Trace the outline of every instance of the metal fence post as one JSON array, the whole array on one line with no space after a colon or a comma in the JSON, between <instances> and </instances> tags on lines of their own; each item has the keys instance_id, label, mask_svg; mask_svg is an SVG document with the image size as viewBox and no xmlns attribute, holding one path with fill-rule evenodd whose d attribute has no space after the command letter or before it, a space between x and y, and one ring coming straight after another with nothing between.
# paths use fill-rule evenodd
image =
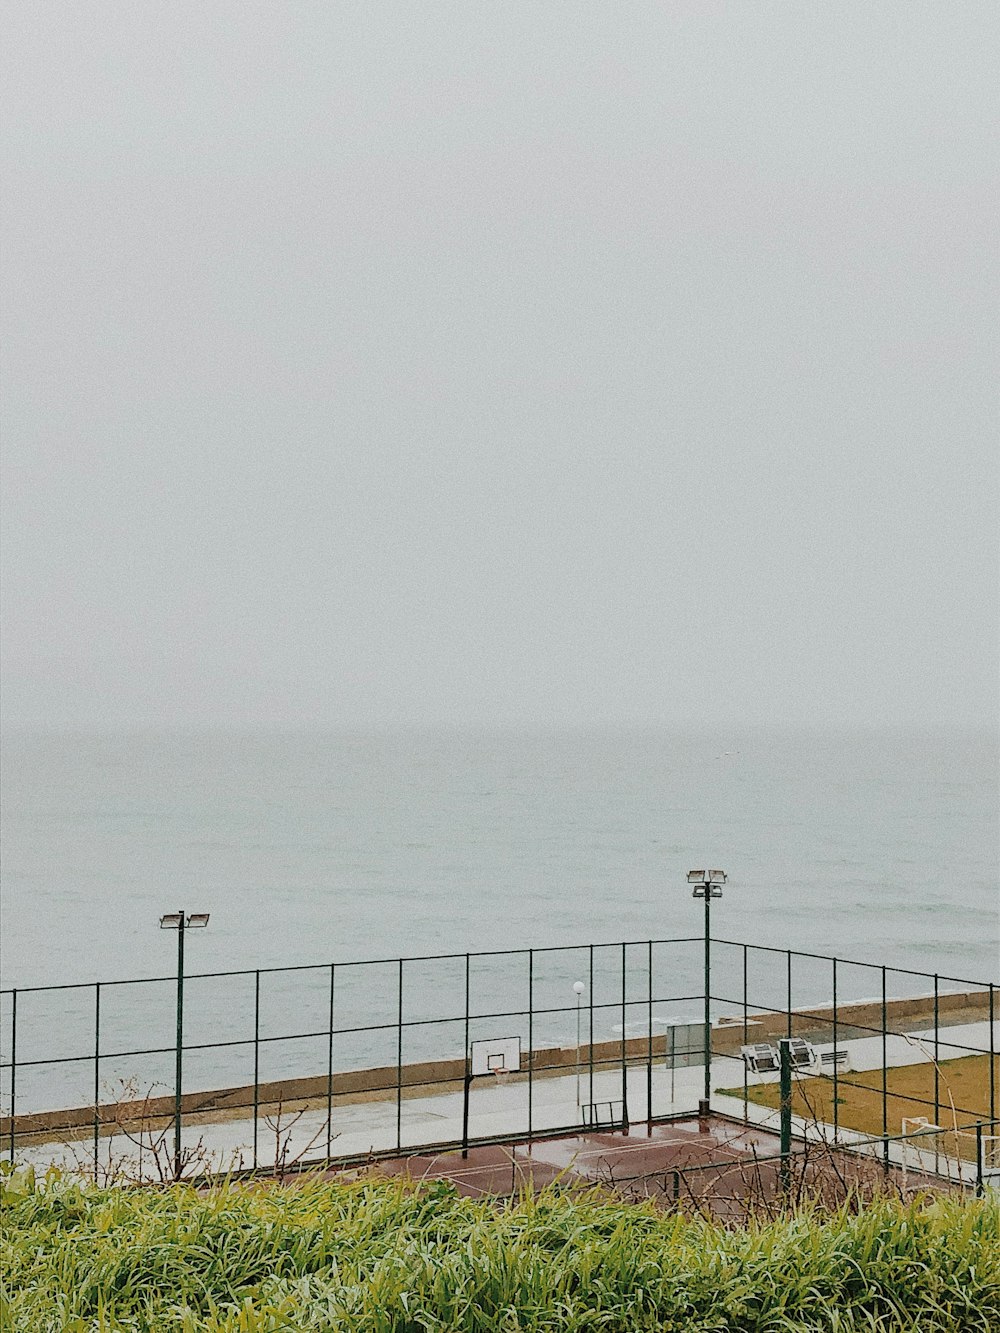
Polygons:
<instances>
[{"instance_id":1,"label":"metal fence post","mask_svg":"<svg viewBox=\"0 0 1000 1333\"><path fill-rule=\"evenodd\" d=\"M975 1192L977 1197L982 1197L984 1193L983 1131L982 1121L978 1121L976 1125L976 1183Z\"/></svg>"},{"instance_id":2,"label":"metal fence post","mask_svg":"<svg viewBox=\"0 0 1000 1333\"><path fill-rule=\"evenodd\" d=\"M470 954L466 952L465 957L464 992L464 1055L467 1063L470 1059L471 1034L470 1023L471 997L471 963Z\"/></svg>"},{"instance_id":3,"label":"metal fence post","mask_svg":"<svg viewBox=\"0 0 1000 1333\"><path fill-rule=\"evenodd\" d=\"M398 961L398 995L397 1018L397 1151L401 1150L402 1092L403 1000L403 960L401 957Z\"/></svg>"},{"instance_id":4,"label":"metal fence post","mask_svg":"<svg viewBox=\"0 0 1000 1333\"><path fill-rule=\"evenodd\" d=\"M593 1090L594 1082L594 947L591 943L589 947L588 1000L588 1098L590 1103L594 1103L594 1094Z\"/></svg>"},{"instance_id":5,"label":"metal fence post","mask_svg":"<svg viewBox=\"0 0 1000 1333\"><path fill-rule=\"evenodd\" d=\"M333 1096L335 992L335 964L330 963L329 972L329 997L328 1018L329 1022L327 1072L327 1142L326 1161L330 1162L330 1147L333 1139L332 1128Z\"/></svg>"},{"instance_id":6,"label":"metal fence post","mask_svg":"<svg viewBox=\"0 0 1000 1333\"><path fill-rule=\"evenodd\" d=\"M790 950L786 950L786 1037L790 1039L793 1035L792 1012L792 954Z\"/></svg>"},{"instance_id":7,"label":"metal fence post","mask_svg":"<svg viewBox=\"0 0 1000 1333\"><path fill-rule=\"evenodd\" d=\"M100 1101L100 1077L99 1073L100 1055L100 1022L101 1000L101 983L95 983L95 1036L94 1059L94 1113L93 1136L93 1173L95 1185L98 1181L99 1159L100 1113L99 1107Z\"/></svg>"},{"instance_id":8,"label":"metal fence post","mask_svg":"<svg viewBox=\"0 0 1000 1333\"><path fill-rule=\"evenodd\" d=\"M881 970L881 1017L882 1039L882 1073L881 1077L883 1152L885 1168L888 1172L889 1160L888 1121L887 1017L886 967L882 965Z\"/></svg>"},{"instance_id":9,"label":"metal fence post","mask_svg":"<svg viewBox=\"0 0 1000 1333\"><path fill-rule=\"evenodd\" d=\"M647 1131L651 1136L653 1112L652 1078L653 1060L653 947L651 939L647 944L648 979L647 992Z\"/></svg>"},{"instance_id":10,"label":"metal fence post","mask_svg":"<svg viewBox=\"0 0 1000 1333\"><path fill-rule=\"evenodd\" d=\"M533 1133L533 1080L534 1058L533 1021L533 997L534 979L533 975L534 949L528 949L528 956L528 1125L529 1151L530 1143Z\"/></svg>"},{"instance_id":11,"label":"metal fence post","mask_svg":"<svg viewBox=\"0 0 1000 1333\"><path fill-rule=\"evenodd\" d=\"M839 1062L837 1057L838 1051L838 1006L837 983L837 960L835 956L832 960L832 971L833 1057L833 1114L834 1142L838 1142L839 1132L839 1093L838 1078Z\"/></svg>"},{"instance_id":12,"label":"metal fence post","mask_svg":"<svg viewBox=\"0 0 1000 1333\"><path fill-rule=\"evenodd\" d=\"M677 1028L676 1023L670 1023L668 1030L670 1035L669 1059L670 1077L670 1091L669 1098L670 1114L674 1113L676 1082L676 1036ZM690 1047L686 1047L685 1054L690 1054Z\"/></svg>"},{"instance_id":13,"label":"metal fence post","mask_svg":"<svg viewBox=\"0 0 1000 1333\"><path fill-rule=\"evenodd\" d=\"M16 1095L17 1049L17 1002L18 992L15 987L12 992L11 1037L11 1067L9 1137L9 1154L12 1167L15 1159L15 1129Z\"/></svg>"},{"instance_id":14,"label":"metal fence post","mask_svg":"<svg viewBox=\"0 0 1000 1333\"><path fill-rule=\"evenodd\" d=\"M934 1122L937 1126L940 1122L939 1060L939 976L935 972L934 977L934 1111Z\"/></svg>"},{"instance_id":15,"label":"metal fence post","mask_svg":"<svg viewBox=\"0 0 1000 1333\"><path fill-rule=\"evenodd\" d=\"M253 1100L253 1165L255 1169L258 1165L259 1133L259 1068L260 1046L260 972L258 968L255 972L254 1007L254 1077Z\"/></svg>"},{"instance_id":16,"label":"metal fence post","mask_svg":"<svg viewBox=\"0 0 1000 1333\"><path fill-rule=\"evenodd\" d=\"M463 1159L467 1159L469 1142L469 1122L471 1083L470 1016L470 954L465 954L465 975L464 998L465 1017L464 1024L464 1056L462 1154Z\"/></svg>"},{"instance_id":17,"label":"metal fence post","mask_svg":"<svg viewBox=\"0 0 1000 1333\"><path fill-rule=\"evenodd\" d=\"M994 1026L994 996L995 990L994 983L989 983L989 1028L990 1040L989 1079L990 1119L992 1123L996 1118L996 1068Z\"/></svg>"},{"instance_id":18,"label":"metal fence post","mask_svg":"<svg viewBox=\"0 0 1000 1333\"><path fill-rule=\"evenodd\" d=\"M742 947L742 984L743 988L742 1023L742 1043L745 1047L749 1042L748 1034L748 946L744 943ZM748 1068L746 1060L743 1060L743 1093L744 1123L749 1123L748 1100Z\"/></svg>"},{"instance_id":19,"label":"metal fence post","mask_svg":"<svg viewBox=\"0 0 1000 1333\"><path fill-rule=\"evenodd\" d=\"M790 1169L792 1102L791 1060L790 1055L790 1037L779 1041L780 1152L781 1156L780 1169L780 1183L782 1196L787 1198L790 1189L791 1173Z\"/></svg>"},{"instance_id":20,"label":"metal fence post","mask_svg":"<svg viewBox=\"0 0 1000 1333\"><path fill-rule=\"evenodd\" d=\"M621 1013L622 1025L621 1048L622 1111L622 1125L623 1133L627 1132L629 1124L627 1100L627 1048L626 1029L627 1007L627 988L626 943L622 941L621 950Z\"/></svg>"}]
</instances>

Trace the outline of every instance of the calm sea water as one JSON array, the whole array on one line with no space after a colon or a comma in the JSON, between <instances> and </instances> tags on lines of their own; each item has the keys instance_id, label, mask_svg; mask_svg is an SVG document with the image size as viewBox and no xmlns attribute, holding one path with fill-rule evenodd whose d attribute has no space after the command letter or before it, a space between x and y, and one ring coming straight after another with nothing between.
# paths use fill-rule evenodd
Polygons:
<instances>
[{"instance_id":1,"label":"calm sea water","mask_svg":"<svg viewBox=\"0 0 1000 1333\"><path fill-rule=\"evenodd\" d=\"M980 980L998 975L997 741L972 733L865 734L764 731L691 735L638 731L562 734L10 735L4 751L2 985L24 987L159 976L164 982L36 993L0 997L0 1057L9 1063L16 1033L18 1110L86 1104L127 1080L165 1092L173 1080L175 935L157 929L161 912L210 911L210 927L188 937L187 973L534 947L530 977L525 954L473 962L468 983L463 961L357 967L330 968L194 980L185 989L185 1087L216 1088L288 1076L460 1055L469 1036L516 1035L535 1043L572 1044L575 1023L573 979L587 980L587 1027L601 1040L644 1022L655 992L657 1022L698 1016L701 912L684 879L692 866L722 867L731 879L714 912L714 936ZM746 976L753 1007L828 1000L829 965L796 959L791 992L784 960L764 952L751 954ZM744 980L740 950L715 949L713 971L716 1013L732 1012ZM877 995L879 970L844 967L838 973L842 999ZM541 951L545 946L694 936L692 944L619 949ZM891 994L927 992L928 979L891 974ZM0 1105L12 1097L10 1066L0 1070ZM462 1021L467 983L471 1013L487 1016L467 1030Z\"/></svg>"},{"instance_id":2,"label":"calm sea water","mask_svg":"<svg viewBox=\"0 0 1000 1333\"><path fill-rule=\"evenodd\" d=\"M9 734L4 749L2 969L5 987L162 974L173 968L172 938L156 928L159 913L176 908L211 911L211 928L190 940L190 967L205 970L698 933L701 919L684 883L687 869L705 864L726 868L731 882L715 916L719 935L987 979L997 973L1000 934L997 740L988 734L767 731L686 735L657 730L584 733L208 734Z\"/></svg>"}]
</instances>

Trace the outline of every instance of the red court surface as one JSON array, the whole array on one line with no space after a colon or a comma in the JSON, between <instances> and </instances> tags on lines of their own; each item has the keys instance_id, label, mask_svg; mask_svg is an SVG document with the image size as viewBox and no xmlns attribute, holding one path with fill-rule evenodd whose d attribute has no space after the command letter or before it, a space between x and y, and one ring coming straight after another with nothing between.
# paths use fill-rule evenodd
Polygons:
<instances>
[{"instance_id":1,"label":"red court surface","mask_svg":"<svg viewBox=\"0 0 1000 1333\"><path fill-rule=\"evenodd\" d=\"M447 1180L467 1198L505 1197L555 1184L568 1190L602 1186L629 1200L650 1199L670 1208L676 1203L707 1209L719 1216L741 1215L753 1200L765 1205L777 1197L780 1187L778 1136L754 1126L746 1126L714 1116L655 1125L650 1132L643 1124L625 1132L588 1132L564 1137L470 1147L466 1158L457 1150L382 1160L371 1168L378 1175L428 1181ZM806 1159L797 1143L790 1169L793 1190L851 1183L861 1187L885 1180L876 1162L814 1148ZM912 1181L925 1186L941 1182Z\"/></svg>"},{"instance_id":2,"label":"red court surface","mask_svg":"<svg viewBox=\"0 0 1000 1333\"><path fill-rule=\"evenodd\" d=\"M601 1184L631 1196L670 1196L683 1185L687 1195L692 1185L708 1184L701 1171L675 1184L673 1173L690 1167L731 1164L735 1176L756 1157L767 1158L779 1152L778 1138L764 1131L713 1117L654 1126L649 1132L644 1125L633 1127L627 1132L598 1131L558 1138L470 1147L465 1159L458 1150L396 1158L378 1162L377 1173L420 1180L450 1180L462 1194L472 1197L506 1195L555 1183L577 1188ZM711 1172L713 1179L724 1173Z\"/></svg>"}]
</instances>

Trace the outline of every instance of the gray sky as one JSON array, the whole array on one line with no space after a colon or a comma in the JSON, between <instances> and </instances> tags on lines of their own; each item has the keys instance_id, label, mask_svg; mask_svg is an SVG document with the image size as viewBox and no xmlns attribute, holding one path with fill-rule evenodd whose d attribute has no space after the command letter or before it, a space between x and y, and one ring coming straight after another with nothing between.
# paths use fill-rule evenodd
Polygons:
<instances>
[{"instance_id":1,"label":"gray sky","mask_svg":"<svg viewBox=\"0 0 1000 1333\"><path fill-rule=\"evenodd\" d=\"M72 3L5 5L4 708L9 724L724 722L996 722L998 694L997 89L1000 7L987 3L468 3Z\"/></svg>"}]
</instances>

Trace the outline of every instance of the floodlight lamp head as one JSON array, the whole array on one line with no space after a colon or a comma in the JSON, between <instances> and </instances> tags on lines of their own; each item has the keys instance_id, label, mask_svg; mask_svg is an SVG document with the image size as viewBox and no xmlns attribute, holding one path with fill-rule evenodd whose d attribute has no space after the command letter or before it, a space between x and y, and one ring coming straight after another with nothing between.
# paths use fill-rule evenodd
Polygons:
<instances>
[{"instance_id":1,"label":"floodlight lamp head","mask_svg":"<svg viewBox=\"0 0 1000 1333\"><path fill-rule=\"evenodd\" d=\"M579 980L573 983L573 991L579 998L585 992L585 983Z\"/></svg>"},{"instance_id":2,"label":"floodlight lamp head","mask_svg":"<svg viewBox=\"0 0 1000 1333\"><path fill-rule=\"evenodd\" d=\"M188 915L186 925L188 929L207 927L209 920L210 913L193 913Z\"/></svg>"},{"instance_id":3,"label":"floodlight lamp head","mask_svg":"<svg viewBox=\"0 0 1000 1333\"><path fill-rule=\"evenodd\" d=\"M688 883L695 885L692 897L706 899L722 897L721 886L726 883L727 877L724 871L716 869L700 870L690 870L687 875Z\"/></svg>"},{"instance_id":4,"label":"floodlight lamp head","mask_svg":"<svg viewBox=\"0 0 1000 1333\"><path fill-rule=\"evenodd\" d=\"M161 929L181 929L183 921L183 913L172 913L161 916L159 925Z\"/></svg>"}]
</instances>

